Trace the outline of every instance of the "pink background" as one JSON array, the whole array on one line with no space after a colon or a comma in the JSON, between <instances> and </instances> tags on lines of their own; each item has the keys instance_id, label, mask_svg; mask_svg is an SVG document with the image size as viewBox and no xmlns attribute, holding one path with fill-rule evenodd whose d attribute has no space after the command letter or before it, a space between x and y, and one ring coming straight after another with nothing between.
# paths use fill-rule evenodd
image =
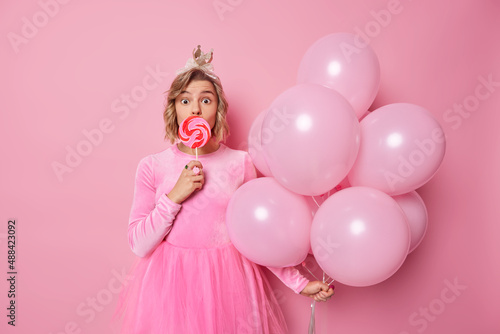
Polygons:
<instances>
[{"instance_id":1,"label":"pink background","mask_svg":"<svg viewBox=\"0 0 500 334\"><path fill-rule=\"evenodd\" d=\"M107 325L115 306L120 285L115 275L127 270L135 258L127 244L126 233L135 172L139 158L169 147L163 140L162 95L196 44L215 49L214 67L222 79L230 104L229 120L232 132L228 146L243 148L252 120L281 92L294 84L299 62L306 49L317 39L332 32L357 33L371 27L370 42L381 62L381 86L372 108L395 102L407 102L424 106L438 119L447 136L448 145L444 163L434 178L419 191L429 210L428 235L393 277L373 287L355 288L338 284L336 297L317 308L317 333L458 333L500 333L498 314L500 307L500 237L498 196L500 187L499 119L500 88L498 84L466 117L449 113L454 104L472 103L480 77L500 82L500 1L490 0L400 1L396 13L380 25L373 14L391 8L396 1L381 0L329 1L244 1L240 0L200 1L73 1L54 7L55 0L23 1L3 0L0 5L1 102L0 227L2 274L6 278L7 247L5 242L8 218L17 218L17 328L6 326L7 287L5 278L0 279L1 333L114 333ZM306 333L311 301L292 292L270 275L292 333ZM89 147L81 162L59 180L51 167L53 162L65 163L67 147L74 149L86 138L82 131L95 129L107 119L109 130L97 144ZM28 37L15 48L8 38L16 34L20 38ZM135 95L130 107L120 100L122 95ZM152 80L147 68L165 73ZM213 4L225 4L227 10L219 15ZM455 283L461 288L454 292L446 285ZM37 31L26 27L35 22Z\"/></svg>"}]
</instances>

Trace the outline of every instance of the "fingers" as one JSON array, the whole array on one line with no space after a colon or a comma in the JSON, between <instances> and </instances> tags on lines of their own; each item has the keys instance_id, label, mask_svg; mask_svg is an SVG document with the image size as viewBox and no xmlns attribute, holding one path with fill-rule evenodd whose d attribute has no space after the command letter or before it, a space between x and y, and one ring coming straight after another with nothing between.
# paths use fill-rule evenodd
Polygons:
<instances>
[{"instance_id":1,"label":"fingers","mask_svg":"<svg viewBox=\"0 0 500 334\"><path fill-rule=\"evenodd\" d=\"M204 184L205 180L204 173L202 169L203 165L199 161L193 160L187 163L184 167L176 183L171 191L167 195L170 199L176 203L181 203L189 197L194 191L201 190Z\"/></svg>"},{"instance_id":2,"label":"fingers","mask_svg":"<svg viewBox=\"0 0 500 334\"><path fill-rule=\"evenodd\" d=\"M332 296L328 297L323 297L315 296L313 297L315 301L320 302L324 302L328 301L331 297Z\"/></svg>"},{"instance_id":3,"label":"fingers","mask_svg":"<svg viewBox=\"0 0 500 334\"><path fill-rule=\"evenodd\" d=\"M315 301L320 302L325 302L329 300L334 294L333 290L330 292L321 292L314 294L309 295L309 297L313 298Z\"/></svg>"},{"instance_id":4,"label":"fingers","mask_svg":"<svg viewBox=\"0 0 500 334\"><path fill-rule=\"evenodd\" d=\"M186 165L187 167L183 172L185 176L185 177L191 185L192 186L192 190L201 190L204 184L205 180L203 170L202 168L203 166L200 161L192 160Z\"/></svg>"},{"instance_id":5,"label":"fingers","mask_svg":"<svg viewBox=\"0 0 500 334\"><path fill-rule=\"evenodd\" d=\"M192 170L195 166L201 169L203 168L203 166L200 161L195 160L191 160L187 165L189 170Z\"/></svg>"},{"instance_id":6,"label":"fingers","mask_svg":"<svg viewBox=\"0 0 500 334\"><path fill-rule=\"evenodd\" d=\"M307 285L301 292L301 294L312 298L316 301L321 302L325 302L332 297L334 293L334 289L327 284L323 282L319 281L310 281Z\"/></svg>"},{"instance_id":7,"label":"fingers","mask_svg":"<svg viewBox=\"0 0 500 334\"><path fill-rule=\"evenodd\" d=\"M315 295L314 298L316 301L320 301L320 302L328 300L326 299L328 298L321 293L319 293Z\"/></svg>"},{"instance_id":8,"label":"fingers","mask_svg":"<svg viewBox=\"0 0 500 334\"><path fill-rule=\"evenodd\" d=\"M201 162L193 160L194 161L190 161L185 167L185 170L182 172L186 175L198 175L203 174L203 167L201 163Z\"/></svg>"},{"instance_id":9,"label":"fingers","mask_svg":"<svg viewBox=\"0 0 500 334\"><path fill-rule=\"evenodd\" d=\"M314 298L315 301L320 302L325 302L329 299L321 297L317 295L315 295Z\"/></svg>"},{"instance_id":10,"label":"fingers","mask_svg":"<svg viewBox=\"0 0 500 334\"><path fill-rule=\"evenodd\" d=\"M326 283L320 282L319 281L320 285L320 291L327 291L329 290L329 286Z\"/></svg>"},{"instance_id":11,"label":"fingers","mask_svg":"<svg viewBox=\"0 0 500 334\"><path fill-rule=\"evenodd\" d=\"M322 290L325 288L322 286L320 287L320 291L310 296L316 301L321 302L325 302L329 300L334 294L334 289L326 285L326 290Z\"/></svg>"},{"instance_id":12,"label":"fingers","mask_svg":"<svg viewBox=\"0 0 500 334\"><path fill-rule=\"evenodd\" d=\"M200 172L200 173L201 174L192 176L192 180L193 184L195 187L195 189L200 189L203 187L204 183L205 182L204 177L201 171Z\"/></svg>"}]
</instances>

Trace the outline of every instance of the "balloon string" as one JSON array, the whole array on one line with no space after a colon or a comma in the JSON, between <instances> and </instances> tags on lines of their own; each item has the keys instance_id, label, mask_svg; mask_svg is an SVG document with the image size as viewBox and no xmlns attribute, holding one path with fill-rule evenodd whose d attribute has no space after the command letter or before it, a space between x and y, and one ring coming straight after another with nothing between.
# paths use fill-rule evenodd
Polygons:
<instances>
[{"instance_id":1,"label":"balloon string","mask_svg":"<svg viewBox=\"0 0 500 334\"><path fill-rule=\"evenodd\" d=\"M309 326L308 334L315 334L315 311L316 301L313 301L311 304L311 316Z\"/></svg>"},{"instance_id":2,"label":"balloon string","mask_svg":"<svg viewBox=\"0 0 500 334\"><path fill-rule=\"evenodd\" d=\"M316 200L314 196L311 196L313 200L316 204L318 207L319 209L320 206Z\"/></svg>"},{"instance_id":3,"label":"balloon string","mask_svg":"<svg viewBox=\"0 0 500 334\"><path fill-rule=\"evenodd\" d=\"M315 311L316 301L314 300L311 304L311 314L308 332L308 334L315 334ZM324 284L327 280L326 276L327 277L330 279L330 278L323 270L323 282ZM304 266L313 276L315 278L318 280L309 270L305 265ZM332 281L330 283L326 283L329 285L334 282L333 278Z\"/></svg>"},{"instance_id":4,"label":"balloon string","mask_svg":"<svg viewBox=\"0 0 500 334\"><path fill-rule=\"evenodd\" d=\"M303 267L317 280L319 280L307 267L304 262Z\"/></svg>"},{"instance_id":5,"label":"balloon string","mask_svg":"<svg viewBox=\"0 0 500 334\"><path fill-rule=\"evenodd\" d=\"M327 274L326 275L326 281L327 281L331 279L333 283L334 279L332 278Z\"/></svg>"},{"instance_id":6,"label":"balloon string","mask_svg":"<svg viewBox=\"0 0 500 334\"><path fill-rule=\"evenodd\" d=\"M308 334L315 334L315 313L316 301L314 300L311 304L311 314L309 326L308 330ZM324 283L329 279L331 279L323 270L323 283ZM314 274L306 267L304 262L304 268L317 280L318 280ZM333 279L328 283L326 284L331 285L332 282L333 284L334 279Z\"/></svg>"}]
</instances>

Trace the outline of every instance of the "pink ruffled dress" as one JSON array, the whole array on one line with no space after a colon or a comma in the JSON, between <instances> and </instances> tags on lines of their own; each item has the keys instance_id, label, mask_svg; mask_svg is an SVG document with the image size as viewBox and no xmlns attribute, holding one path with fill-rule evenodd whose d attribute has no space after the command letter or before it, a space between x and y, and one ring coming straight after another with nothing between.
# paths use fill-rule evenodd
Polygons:
<instances>
[{"instance_id":1,"label":"pink ruffled dress","mask_svg":"<svg viewBox=\"0 0 500 334\"><path fill-rule=\"evenodd\" d=\"M166 196L175 184L183 168L194 157L180 151L175 145L159 153L150 155L141 160L137 169L134 197L129 221L128 238L131 249L139 257L131 268L132 281L121 292L114 318L122 317L121 333L141 334L146 333L198 333L230 334L239 333L287 333L287 327L279 306L271 288L260 267L242 256L231 243L225 224L225 215L227 204L235 190L245 182L256 177L256 173L248 153L231 149L221 144L218 150L212 153L199 156L205 176L205 183L202 190L195 192L181 204L176 204ZM286 268L269 268L281 281L298 294L309 282L294 267Z\"/></svg>"}]
</instances>

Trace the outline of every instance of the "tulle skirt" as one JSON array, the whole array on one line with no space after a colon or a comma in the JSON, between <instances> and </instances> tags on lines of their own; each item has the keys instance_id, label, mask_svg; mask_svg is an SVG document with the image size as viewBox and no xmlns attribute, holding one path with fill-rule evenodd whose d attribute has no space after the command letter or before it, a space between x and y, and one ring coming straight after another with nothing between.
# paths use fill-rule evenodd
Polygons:
<instances>
[{"instance_id":1,"label":"tulle skirt","mask_svg":"<svg viewBox=\"0 0 500 334\"><path fill-rule=\"evenodd\" d=\"M202 249L177 247L164 240L151 255L138 259L131 270L132 280L121 292L113 320L121 322L121 333L141 334L180 333L206 333L223 334L248 333L279 334L287 332L286 323L277 301L267 280L263 275L259 266L249 261L238 252L231 243L216 248Z\"/></svg>"}]
</instances>

